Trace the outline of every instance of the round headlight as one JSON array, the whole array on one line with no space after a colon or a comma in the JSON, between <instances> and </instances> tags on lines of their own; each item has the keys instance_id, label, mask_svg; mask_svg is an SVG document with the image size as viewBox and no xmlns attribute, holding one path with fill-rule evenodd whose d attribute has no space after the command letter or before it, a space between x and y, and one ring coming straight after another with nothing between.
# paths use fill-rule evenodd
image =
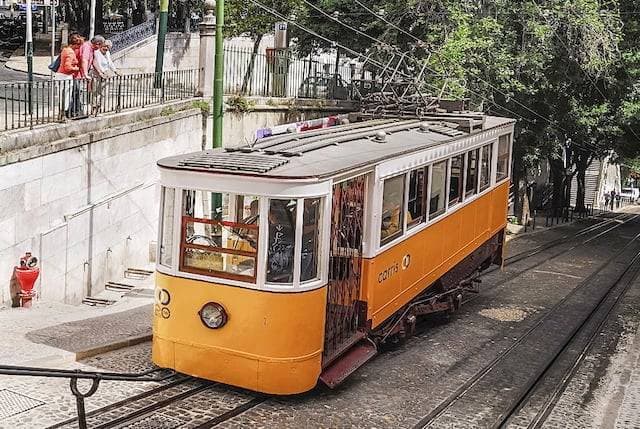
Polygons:
<instances>
[{"instance_id":1,"label":"round headlight","mask_svg":"<svg viewBox=\"0 0 640 429\"><path fill-rule=\"evenodd\" d=\"M216 329L220 328L225 325L228 319L227 314L225 310L220 304L216 303L207 303L199 312L200 317L204 325L212 329Z\"/></svg>"}]
</instances>

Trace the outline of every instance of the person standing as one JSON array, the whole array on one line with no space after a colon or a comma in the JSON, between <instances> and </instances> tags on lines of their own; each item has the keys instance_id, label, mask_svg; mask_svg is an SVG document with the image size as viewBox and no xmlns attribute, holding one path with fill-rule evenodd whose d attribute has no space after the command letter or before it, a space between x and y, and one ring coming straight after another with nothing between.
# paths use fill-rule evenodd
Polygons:
<instances>
[{"instance_id":1,"label":"person standing","mask_svg":"<svg viewBox=\"0 0 640 429\"><path fill-rule=\"evenodd\" d=\"M612 212L614 209L614 205L615 201L616 193L615 189L612 189L610 195L610 205Z\"/></svg>"},{"instance_id":2,"label":"person standing","mask_svg":"<svg viewBox=\"0 0 640 429\"><path fill-rule=\"evenodd\" d=\"M120 72L116 68L110 56L110 49L112 45L111 41L106 40L99 49L94 52L93 69L92 67L91 74L93 79L93 88L94 100L92 112L92 115L97 115L102 105L102 103L107 84L107 80L115 75L120 75Z\"/></svg>"},{"instance_id":3,"label":"person standing","mask_svg":"<svg viewBox=\"0 0 640 429\"><path fill-rule=\"evenodd\" d=\"M91 76L90 72L93 66L94 58L94 53L104 44L105 40L103 36L97 35L90 40L83 42L77 52L78 59L80 66L80 78L85 86L84 91L90 94L93 92L91 84ZM92 100L89 100L89 104L96 103ZM89 113L91 112L85 112L85 115Z\"/></svg>"},{"instance_id":4,"label":"person standing","mask_svg":"<svg viewBox=\"0 0 640 429\"><path fill-rule=\"evenodd\" d=\"M79 78L80 74L80 68L76 53L83 41L82 37L77 33L70 33L67 45L62 48L60 55L60 65L57 72L57 77L61 82L61 106L60 119L63 120L63 115L69 118L74 117L78 111L79 96L75 79Z\"/></svg>"}]
</instances>

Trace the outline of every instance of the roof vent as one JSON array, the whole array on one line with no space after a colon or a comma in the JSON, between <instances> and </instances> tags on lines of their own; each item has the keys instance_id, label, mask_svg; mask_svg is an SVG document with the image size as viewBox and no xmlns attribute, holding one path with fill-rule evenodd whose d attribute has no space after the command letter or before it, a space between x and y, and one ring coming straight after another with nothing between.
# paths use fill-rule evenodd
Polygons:
<instances>
[{"instance_id":1,"label":"roof vent","mask_svg":"<svg viewBox=\"0 0 640 429\"><path fill-rule=\"evenodd\" d=\"M386 143L387 139L387 135L386 132L382 131L379 131L375 133L374 137L374 141L378 143Z\"/></svg>"},{"instance_id":2,"label":"roof vent","mask_svg":"<svg viewBox=\"0 0 640 429\"><path fill-rule=\"evenodd\" d=\"M421 122L419 128L420 132L421 132L425 133L430 131L430 124L427 122Z\"/></svg>"}]
</instances>

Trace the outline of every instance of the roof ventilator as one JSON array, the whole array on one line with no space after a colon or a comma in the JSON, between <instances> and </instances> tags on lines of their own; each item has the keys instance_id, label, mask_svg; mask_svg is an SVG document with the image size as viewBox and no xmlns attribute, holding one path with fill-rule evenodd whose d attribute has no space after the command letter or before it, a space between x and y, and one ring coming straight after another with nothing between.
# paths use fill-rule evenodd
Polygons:
<instances>
[{"instance_id":1,"label":"roof ventilator","mask_svg":"<svg viewBox=\"0 0 640 429\"><path fill-rule=\"evenodd\" d=\"M384 131L377 131L373 137L373 140L378 143L386 143L387 141L387 133Z\"/></svg>"}]
</instances>

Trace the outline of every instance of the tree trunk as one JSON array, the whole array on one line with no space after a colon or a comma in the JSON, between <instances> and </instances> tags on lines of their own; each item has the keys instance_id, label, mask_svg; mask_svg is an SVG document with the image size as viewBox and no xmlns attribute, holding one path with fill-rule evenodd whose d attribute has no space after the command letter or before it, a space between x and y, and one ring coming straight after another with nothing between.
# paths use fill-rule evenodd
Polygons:
<instances>
[{"instance_id":1,"label":"tree trunk","mask_svg":"<svg viewBox=\"0 0 640 429\"><path fill-rule=\"evenodd\" d=\"M549 163L551 168L551 176L553 187L552 207L555 209L561 207L565 206L565 199L564 172L564 168L562 160L554 159L549 159Z\"/></svg>"},{"instance_id":2,"label":"tree trunk","mask_svg":"<svg viewBox=\"0 0 640 429\"><path fill-rule=\"evenodd\" d=\"M255 66L255 58L257 57L259 49L263 36L264 35L260 34L255 38L253 49L248 68L244 76L242 85L241 90L241 95L246 95L251 78L252 78Z\"/></svg>"},{"instance_id":3,"label":"tree trunk","mask_svg":"<svg viewBox=\"0 0 640 429\"><path fill-rule=\"evenodd\" d=\"M576 199L575 212L586 212L585 199L586 187L585 183L586 173L586 169L591 165L592 159L588 155L584 154L579 156L576 164L577 174L576 178L577 182Z\"/></svg>"}]
</instances>

